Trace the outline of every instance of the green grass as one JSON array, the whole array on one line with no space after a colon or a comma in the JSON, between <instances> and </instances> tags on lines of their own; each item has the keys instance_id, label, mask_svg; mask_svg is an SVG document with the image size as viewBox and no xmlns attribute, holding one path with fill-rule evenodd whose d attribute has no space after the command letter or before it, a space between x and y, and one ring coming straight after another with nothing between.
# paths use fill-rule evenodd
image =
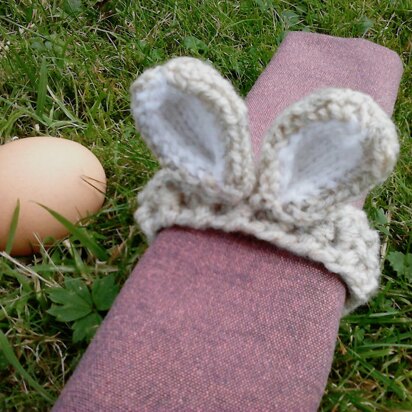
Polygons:
<instances>
[{"instance_id":1,"label":"green grass","mask_svg":"<svg viewBox=\"0 0 412 412\"><path fill-rule=\"evenodd\" d=\"M367 202L367 212L382 234L383 252L383 280L380 293L369 305L342 320L332 371L321 407L321 411L381 411L412 410L412 258L405 262L401 254L411 253L412 182L410 129L412 108L411 87L412 14L410 1L368 0L351 2L311 0L301 1L199 1L145 0L137 1L24 0L0 2L0 144L15 136L54 135L77 141L90 148L104 164L109 183L106 203L102 210L87 222L87 227L34 258L13 259L3 252L0 260L0 410L47 410L50 406L49 399L55 399L85 350L90 330L79 330L73 340L74 321L62 322L55 315L61 296L52 289L71 277L80 279L80 291L94 298L86 312L97 322L105 313L105 307L96 304L104 298L94 294L103 278L111 275L117 286L123 283L147 245L132 218L137 193L157 168L157 164L136 134L130 114L128 88L137 75L146 68L178 55L190 55L210 59L221 72L232 81L242 95L246 95L289 30L304 30L346 37L362 36L396 51L404 62L405 70L394 115L403 146L398 167L390 179L372 193ZM102 247L108 259L98 259ZM67 285L66 293L75 293Z\"/></svg>"}]
</instances>

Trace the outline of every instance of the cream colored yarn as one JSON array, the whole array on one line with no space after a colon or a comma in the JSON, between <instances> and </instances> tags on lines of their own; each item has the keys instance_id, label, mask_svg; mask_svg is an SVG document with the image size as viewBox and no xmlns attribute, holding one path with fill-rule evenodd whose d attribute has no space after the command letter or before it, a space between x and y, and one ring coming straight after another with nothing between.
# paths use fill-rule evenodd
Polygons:
<instances>
[{"instance_id":1,"label":"cream colored yarn","mask_svg":"<svg viewBox=\"0 0 412 412\"><path fill-rule=\"evenodd\" d=\"M347 89L325 89L317 91L290 106L275 121L266 133L259 162L253 160L246 105L226 80L208 64L192 58L174 58L164 65L146 71L131 85L132 111L138 129L163 166L138 196L139 208L134 215L150 242L162 228L174 225L187 226L199 229L214 228L229 232L244 232L300 255L322 263L329 270L340 275L346 283L349 292L345 307L345 314L365 302L377 291L379 280L379 236L369 225L365 213L349 204L375 185L385 180L394 167L399 149L395 125L370 96Z\"/></svg>"}]
</instances>

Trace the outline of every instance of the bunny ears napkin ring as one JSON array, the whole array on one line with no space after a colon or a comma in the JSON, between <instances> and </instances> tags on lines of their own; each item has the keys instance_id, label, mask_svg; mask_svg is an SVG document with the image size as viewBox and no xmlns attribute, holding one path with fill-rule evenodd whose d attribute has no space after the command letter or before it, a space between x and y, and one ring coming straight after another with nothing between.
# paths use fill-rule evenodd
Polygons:
<instances>
[{"instance_id":1,"label":"bunny ears napkin ring","mask_svg":"<svg viewBox=\"0 0 412 412\"><path fill-rule=\"evenodd\" d=\"M378 289L379 273L379 236L369 225L365 213L348 204L388 177L395 164L399 148L395 126L383 110L367 95L347 89L322 89L291 105L275 121L266 133L259 161L254 161L249 132L247 107L228 81L208 64L193 58L183 57L146 71L131 85L132 111L138 129L163 166L138 196L139 208L134 215L150 242L162 228L174 225L187 226L200 229L213 228L229 232L244 232L300 255L322 263L327 269L340 275L345 282L349 292L345 308L346 313L364 303Z\"/></svg>"}]
</instances>

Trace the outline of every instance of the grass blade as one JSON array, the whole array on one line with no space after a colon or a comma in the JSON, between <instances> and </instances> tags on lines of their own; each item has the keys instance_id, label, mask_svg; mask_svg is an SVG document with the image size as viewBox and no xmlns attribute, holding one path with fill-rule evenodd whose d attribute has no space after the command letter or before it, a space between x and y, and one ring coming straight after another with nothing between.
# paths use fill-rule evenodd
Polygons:
<instances>
[{"instance_id":1,"label":"grass blade","mask_svg":"<svg viewBox=\"0 0 412 412\"><path fill-rule=\"evenodd\" d=\"M38 204L46 210L59 222L77 239L81 242L83 246L90 250L99 260L104 261L108 260L108 255L104 249L99 245L83 230L68 220L57 212L43 205Z\"/></svg>"},{"instance_id":2,"label":"grass blade","mask_svg":"<svg viewBox=\"0 0 412 412\"><path fill-rule=\"evenodd\" d=\"M9 230L9 233L7 241L5 250L7 254L10 254L12 249L14 239L17 228L19 215L20 211L20 201L18 198L16 207L13 213L13 214Z\"/></svg>"},{"instance_id":3,"label":"grass blade","mask_svg":"<svg viewBox=\"0 0 412 412\"><path fill-rule=\"evenodd\" d=\"M15 369L27 382L31 386L38 391L39 394L43 397L49 402L52 403L53 399L49 396L42 386L32 378L28 372L26 372L14 353L13 349L9 343L7 338L4 333L0 330L0 348L2 351L4 356L7 360Z\"/></svg>"},{"instance_id":4,"label":"grass blade","mask_svg":"<svg viewBox=\"0 0 412 412\"><path fill-rule=\"evenodd\" d=\"M43 117L43 114L46 101L47 91L48 74L47 69L46 58L43 58L40 69L40 73L39 78L37 90L36 113L39 117Z\"/></svg>"}]
</instances>

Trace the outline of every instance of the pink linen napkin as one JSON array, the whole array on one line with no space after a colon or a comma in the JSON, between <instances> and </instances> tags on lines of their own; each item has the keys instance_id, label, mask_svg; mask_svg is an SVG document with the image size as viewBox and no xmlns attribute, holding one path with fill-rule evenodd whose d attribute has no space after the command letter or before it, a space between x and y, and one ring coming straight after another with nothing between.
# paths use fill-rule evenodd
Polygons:
<instances>
[{"instance_id":1,"label":"pink linen napkin","mask_svg":"<svg viewBox=\"0 0 412 412\"><path fill-rule=\"evenodd\" d=\"M241 234L227 234L212 230L202 231L176 227L162 231L137 265L54 407L54 411L236 411L295 410L316 411L323 393L331 364L346 291L342 282L320 264L303 259L269 244ZM289 33L247 97L254 150L258 153L261 137L275 117L287 106L318 88L329 87L351 88L371 95L388 114L392 112L402 71L400 59L394 52L362 39L345 39L310 33L294 32Z\"/></svg>"}]
</instances>

